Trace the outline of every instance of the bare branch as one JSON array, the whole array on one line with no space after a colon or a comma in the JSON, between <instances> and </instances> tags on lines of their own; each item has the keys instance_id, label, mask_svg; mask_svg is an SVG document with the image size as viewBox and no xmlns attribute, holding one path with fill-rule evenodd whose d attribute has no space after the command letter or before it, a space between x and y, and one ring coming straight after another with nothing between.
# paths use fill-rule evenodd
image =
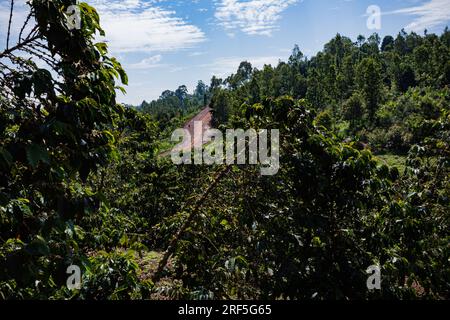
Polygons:
<instances>
[{"instance_id":1,"label":"bare branch","mask_svg":"<svg viewBox=\"0 0 450 320\"><path fill-rule=\"evenodd\" d=\"M6 56L16 50L19 50L32 42L40 38L40 35L35 35L34 37L28 38L22 42L0 53L0 59Z\"/></svg>"},{"instance_id":2,"label":"bare branch","mask_svg":"<svg viewBox=\"0 0 450 320\"><path fill-rule=\"evenodd\" d=\"M9 45L10 34L11 28L12 18L13 16L14 0L11 0L10 14L9 19L8 28L7 37L6 48L8 51Z\"/></svg>"},{"instance_id":3,"label":"bare branch","mask_svg":"<svg viewBox=\"0 0 450 320\"><path fill-rule=\"evenodd\" d=\"M155 273L152 278L153 282L155 283L159 281L170 257L174 252L179 241L186 230L190 226L192 222L196 217L199 210L209 195L220 181L224 178L231 167L231 165L227 165L217 172L212 181L207 188L202 194L200 198L197 200L195 202L191 212L183 224L180 228L176 233L170 242L162 258L159 263L158 267Z\"/></svg>"},{"instance_id":4,"label":"bare branch","mask_svg":"<svg viewBox=\"0 0 450 320\"><path fill-rule=\"evenodd\" d=\"M33 10L32 12L31 10L27 17L20 31L19 36L19 43L22 39L22 35L29 21L33 14Z\"/></svg>"},{"instance_id":5,"label":"bare branch","mask_svg":"<svg viewBox=\"0 0 450 320\"><path fill-rule=\"evenodd\" d=\"M51 67L55 69L57 68L57 66L50 56L46 56L49 54L36 50L36 48L31 49L31 48L24 47L19 50L29 53L31 55L36 57L40 59L46 63Z\"/></svg>"}]
</instances>

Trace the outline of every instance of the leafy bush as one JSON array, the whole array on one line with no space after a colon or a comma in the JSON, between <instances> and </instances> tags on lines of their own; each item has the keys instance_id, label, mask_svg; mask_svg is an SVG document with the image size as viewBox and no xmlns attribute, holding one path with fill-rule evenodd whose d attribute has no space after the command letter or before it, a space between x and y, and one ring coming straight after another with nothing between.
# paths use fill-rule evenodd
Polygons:
<instances>
[{"instance_id":1,"label":"leafy bush","mask_svg":"<svg viewBox=\"0 0 450 320\"><path fill-rule=\"evenodd\" d=\"M114 252L110 253L104 252L99 252L93 257L89 259L88 263L84 265L85 271L83 278L81 289L75 295L76 299L115 300L142 299L148 297L152 286L151 282L143 282L139 279L138 274L139 270L138 265L134 260L134 252L128 252L120 253Z\"/></svg>"}]
</instances>

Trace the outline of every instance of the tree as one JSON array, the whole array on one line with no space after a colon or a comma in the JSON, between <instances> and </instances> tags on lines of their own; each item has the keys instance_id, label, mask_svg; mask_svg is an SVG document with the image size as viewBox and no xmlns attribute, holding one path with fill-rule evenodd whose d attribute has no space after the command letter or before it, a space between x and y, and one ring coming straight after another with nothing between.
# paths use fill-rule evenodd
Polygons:
<instances>
[{"instance_id":1,"label":"tree","mask_svg":"<svg viewBox=\"0 0 450 320\"><path fill-rule=\"evenodd\" d=\"M199 80L197 84L196 88L194 92L194 95L198 97L203 99L204 95L207 93L207 89L208 89L204 82L201 80Z\"/></svg>"},{"instance_id":2,"label":"tree","mask_svg":"<svg viewBox=\"0 0 450 320\"><path fill-rule=\"evenodd\" d=\"M330 111L329 110L325 110L321 112L320 112L314 120L314 124L319 127L323 127L329 130L332 130L333 124L333 119Z\"/></svg>"},{"instance_id":3,"label":"tree","mask_svg":"<svg viewBox=\"0 0 450 320\"><path fill-rule=\"evenodd\" d=\"M351 45L351 41L347 38L342 36L339 34L337 34L334 39L327 43L324 48L324 52L328 54L333 58L335 67L339 70L340 70L342 63L342 61L346 52L348 46Z\"/></svg>"},{"instance_id":4,"label":"tree","mask_svg":"<svg viewBox=\"0 0 450 320\"><path fill-rule=\"evenodd\" d=\"M358 35L357 39L357 43L356 43L358 47L358 60L362 60L361 59L362 48L365 43L366 39L363 35Z\"/></svg>"},{"instance_id":5,"label":"tree","mask_svg":"<svg viewBox=\"0 0 450 320\"><path fill-rule=\"evenodd\" d=\"M167 99L171 97L176 96L176 93L170 90L166 90L162 92L160 96L160 99L165 100L163 99Z\"/></svg>"},{"instance_id":6,"label":"tree","mask_svg":"<svg viewBox=\"0 0 450 320\"><path fill-rule=\"evenodd\" d=\"M450 47L450 31L448 26L446 26L444 31L442 35L441 36L441 42L448 47Z\"/></svg>"},{"instance_id":7,"label":"tree","mask_svg":"<svg viewBox=\"0 0 450 320\"><path fill-rule=\"evenodd\" d=\"M289 57L288 64L293 67L296 68L300 65L303 60L304 56L302 52L300 50L299 46L296 44L293 49L292 52L291 56Z\"/></svg>"},{"instance_id":8,"label":"tree","mask_svg":"<svg viewBox=\"0 0 450 320\"><path fill-rule=\"evenodd\" d=\"M243 83L249 80L251 77L253 70L252 64L247 61L242 61L244 62L241 62L238 68L236 75L237 78L239 83Z\"/></svg>"},{"instance_id":9,"label":"tree","mask_svg":"<svg viewBox=\"0 0 450 320\"><path fill-rule=\"evenodd\" d=\"M379 52L379 48L381 40L379 35L377 33L373 33L367 40L367 45L369 49L369 54L373 56L373 55L377 55Z\"/></svg>"},{"instance_id":10,"label":"tree","mask_svg":"<svg viewBox=\"0 0 450 320\"><path fill-rule=\"evenodd\" d=\"M450 62L448 61L445 65L443 72L442 81L442 85L445 86L450 86Z\"/></svg>"},{"instance_id":11,"label":"tree","mask_svg":"<svg viewBox=\"0 0 450 320\"><path fill-rule=\"evenodd\" d=\"M395 79L397 87L400 92L405 92L411 87L416 85L415 74L415 73L413 69L409 64L405 63L401 63L395 76Z\"/></svg>"},{"instance_id":12,"label":"tree","mask_svg":"<svg viewBox=\"0 0 450 320\"><path fill-rule=\"evenodd\" d=\"M220 87L223 83L222 79L218 78L215 76L213 76L211 80L210 89L211 92L214 92L215 89L220 88Z\"/></svg>"},{"instance_id":13,"label":"tree","mask_svg":"<svg viewBox=\"0 0 450 320\"><path fill-rule=\"evenodd\" d=\"M213 123L216 127L220 125L225 124L228 122L231 110L230 97L228 93L224 90L218 90L215 94L211 102L211 106L213 115Z\"/></svg>"},{"instance_id":14,"label":"tree","mask_svg":"<svg viewBox=\"0 0 450 320\"><path fill-rule=\"evenodd\" d=\"M68 5L76 1L28 1L29 18L22 29L29 32L19 36L16 45L9 44L0 54L0 213L0 295L7 298L48 298L57 290L65 285L65 271L69 264L82 264L87 258L80 246L83 230L80 225L82 219L98 212L101 198L86 185L89 176L105 165L115 153L115 131L117 123L124 115L124 107L116 103L116 88L125 91L117 82L127 84L127 76L119 62L108 55L106 43L95 42L96 34L105 35L99 24L99 17L95 9L84 3L78 5L82 19L81 30L68 28L65 13Z\"/></svg>"},{"instance_id":15,"label":"tree","mask_svg":"<svg viewBox=\"0 0 450 320\"><path fill-rule=\"evenodd\" d=\"M405 38L407 34L406 33L402 28L402 30L397 36L394 42L394 47L396 52L400 55L405 55L409 51Z\"/></svg>"},{"instance_id":16,"label":"tree","mask_svg":"<svg viewBox=\"0 0 450 320\"><path fill-rule=\"evenodd\" d=\"M308 73L307 84L307 91L306 96L307 100L311 102L315 106L321 108L324 106L324 102L326 95L325 89L321 82L321 77L317 69L313 69Z\"/></svg>"},{"instance_id":17,"label":"tree","mask_svg":"<svg viewBox=\"0 0 450 320\"><path fill-rule=\"evenodd\" d=\"M362 120L364 109L364 101L362 96L356 91L349 99L344 102L343 107L343 115L344 119L350 121L350 126L351 130L358 129L358 124L362 122Z\"/></svg>"},{"instance_id":18,"label":"tree","mask_svg":"<svg viewBox=\"0 0 450 320\"><path fill-rule=\"evenodd\" d=\"M369 57L362 60L357 67L357 83L359 88L363 94L369 117L369 119L373 124L374 117L381 99L382 85L381 70L381 66L379 62L373 58Z\"/></svg>"},{"instance_id":19,"label":"tree","mask_svg":"<svg viewBox=\"0 0 450 320\"><path fill-rule=\"evenodd\" d=\"M188 90L186 86L184 85L182 85L178 87L179 88L175 91L175 95L179 100L180 104L180 108L185 108L185 99L186 99L188 94Z\"/></svg>"},{"instance_id":20,"label":"tree","mask_svg":"<svg viewBox=\"0 0 450 320\"><path fill-rule=\"evenodd\" d=\"M357 44L360 49L365 42L366 38L362 35L358 35L357 40Z\"/></svg>"},{"instance_id":21,"label":"tree","mask_svg":"<svg viewBox=\"0 0 450 320\"><path fill-rule=\"evenodd\" d=\"M236 73L237 74L233 74L226 79L226 81L229 85L231 88L236 89L244 84L250 80L252 75L253 69L251 63L247 62L248 61L244 61L242 62L241 62Z\"/></svg>"},{"instance_id":22,"label":"tree","mask_svg":"<svg viewBox=\"0 0 450 320\"><path fill-rule=\"evenodd\" d=\"M383 39L381 47L381 51L384 52L389 51L394 49L394 41L395 41L393 37L389 35L387 37L386 35Z\"/></svg>"}]
</instances>

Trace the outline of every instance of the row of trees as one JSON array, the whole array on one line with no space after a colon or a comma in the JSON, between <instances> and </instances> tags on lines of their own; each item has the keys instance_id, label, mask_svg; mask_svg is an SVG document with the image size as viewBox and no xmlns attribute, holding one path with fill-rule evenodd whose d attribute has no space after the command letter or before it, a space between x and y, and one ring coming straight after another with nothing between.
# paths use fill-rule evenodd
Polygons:
<instances>
[{"instance_id":1,"label":"row of trees","mask_svg":"<svg viewBox=\"0 0 450 320\"><path fill-rule=\"evenodd\" d=\"M211 93L210 89L201 79L194 90L193 94L189 94L188 88L184 85L179 86L175 91L167 90L161 93L160 97L156 100L154 100L149 103L145 101L137 108L141 111L153 115L155 119L162 123L169 122L172 118L179 117L194 112L207 105L210 99Z\"/></svg>"},{"instance_id":2,"label":"row of trees","mask_svg":"<svg viewBox=\"0 0 450 320\"><path fill-rule=\"evenodd\" d=\"M363 36L359 36L356 42L339 34L324 46L324 50L308 60L296 45L288 62L281 62L275 67L266 65L260 70L252 67L249 62L243 62L236 73L230 76L219 88L223 92L217 92L213 101L217 121L224 123L234 115L238 114L242 103L252 104L267 98L288 95L297 99L306 98L317 111L326 113L335 128L345 128L347 134L356 136L380 151L406 152L409 144L418 140L407 140L417 134L415 125L423 119L436 119L442 104L448 102L448 86L450 82L450 31L446 28L441 36L427 33L423 36L413 33L400 32L397 37L387 36L381 41L378 35L374 34L366 40ZM411 109L389 122L385 121L387 110L393 109L390 105L403 103L405 93L410 99ZM399 144L394 141L398 130L404 131L405 135ZM374 133L375 127L389 134L384 137ZM429 107L421 107L425 100Z\"/></svg>"}]
</instances>

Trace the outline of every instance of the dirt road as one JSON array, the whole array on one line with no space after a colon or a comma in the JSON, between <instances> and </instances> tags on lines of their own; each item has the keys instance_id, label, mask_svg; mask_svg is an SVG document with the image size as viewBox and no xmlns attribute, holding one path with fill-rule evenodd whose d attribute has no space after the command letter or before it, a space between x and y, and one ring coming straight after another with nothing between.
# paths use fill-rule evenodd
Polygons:
<instances>
[{"instance_id":1,"label":"dirt road","mask_svg":"<svg viewBox=\"0 0 450 320\"><path fill-rule=\"evenodd\" d=\"M211 109L210 106L206 107L184 125L183 129L191 135L191 141L187 140L183 141L183 144L178 146L172 150L176 151L189 151L193 149L194 145L202 145L206 142L203 141L203 133L207 130L211 128L212 116ZM202 134L197 136L194 135L194 126L195 122L202 122ZM164 155L170 154L170 151L164 153Z\"/></svg>"}]
</instances>

